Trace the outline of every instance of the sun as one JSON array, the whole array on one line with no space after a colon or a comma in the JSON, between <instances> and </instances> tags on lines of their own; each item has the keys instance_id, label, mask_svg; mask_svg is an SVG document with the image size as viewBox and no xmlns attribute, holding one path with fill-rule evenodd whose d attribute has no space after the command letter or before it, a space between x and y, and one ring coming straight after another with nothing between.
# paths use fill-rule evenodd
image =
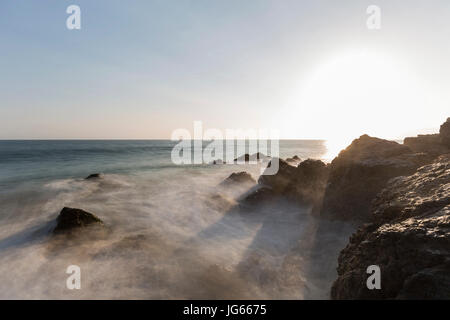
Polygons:
<instances>
[{"instance_id":1,"label":"sun","mask_svg":"<svg viewBox=\"0 0 450 320\"><path fill-rule=\"evenodd\" d=\"M389 54L374 51L362 50L355 50L336 54L325 61L318 63L311 73L296 88L286 107L285 111L291 115L288 121L284 126L292 136L303 138L324 138L328 141L329 153L336 154L354 139L364 134L374 135L383 138L392 138L404 130L402 120L407 116L412 114L410 109L417 110L418 105L423 104L425 99L420 93L422 88L402 61Z\"/></svg>"}]
</instances>

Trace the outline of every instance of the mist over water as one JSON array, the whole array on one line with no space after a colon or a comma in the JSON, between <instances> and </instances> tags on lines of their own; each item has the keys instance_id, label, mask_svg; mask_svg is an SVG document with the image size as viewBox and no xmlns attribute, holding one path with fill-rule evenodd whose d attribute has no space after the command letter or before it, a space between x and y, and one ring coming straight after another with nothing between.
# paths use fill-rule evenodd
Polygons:
<instances>
[{"instance_id":1,"label":"mist over water","mask_svg":"<svg viewBox=\"0 0 450 320\"><path fill-rule=\"evenodd\" d=\"M343 223L319 221L311 216L307 207L302 208L283 200L263 207L253 208L237 207L237 199L249 190L250 185L224 187L219 184L232 172L247 171L257 180L261 169L256 165L209 165L175 166L170 162L170 152L175 143L168 141L1 141L0 146L0 299L77 299L82 298L195 299L256 298L289 299L328 298L330 286L336 275L335 270L339 250L345 246L352 227ZM79 208L95 214L108 226L106 231L90 229L74 238L52 237L51 232L58 214L64 206ZM323 141L280 141L280 157L322 158L327 152ZM74 264L81 267L81 290L66 289L67 267ZM88 174L102 171L103 177L97 180L83 180Z\"/></svg>"}]
</instances>

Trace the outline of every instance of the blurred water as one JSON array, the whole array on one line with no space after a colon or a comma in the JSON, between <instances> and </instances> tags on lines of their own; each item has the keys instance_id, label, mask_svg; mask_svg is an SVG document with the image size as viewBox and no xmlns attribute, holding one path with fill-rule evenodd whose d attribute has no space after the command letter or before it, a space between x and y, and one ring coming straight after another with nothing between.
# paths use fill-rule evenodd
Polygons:
<instances>
[{"instance_id":1,"label":"blurred water","mask_svg":"<svg viewBox=\"0 0 450 320\"><path fill-rule=\"evenodd\" d=\"M222 188L219 183L234 171L248 171L256 180L260 172L259 165L199 165L177 166L171 162L170 154L175 142L167 141L0 141L0 298L62 298L66 299L127 298L150 299L171 298L328 298L328 291L335 274L335 265L338 252L343 246L351 229L345 225L333 223L325 228L308 214L308 208L301 208L286 201L248 211L236 211L236 200L253 186L249 185ZM106 237L99 239L84 237L79 242L65 241L59 243L50 235L59 211L65 206L80 208L96 214L104 221L110 231ZM280 156L284 158L296 155L302 158L325 158L327 150L323 141L289 141L280 141ZM80 265L83 274L82 290L70 291L65 286L65 269L72 264ZM88 174L102 172L103 178L96 180L83 180ZM324 238L328 245L320 246Z\"/></svg>"}]
</instances>

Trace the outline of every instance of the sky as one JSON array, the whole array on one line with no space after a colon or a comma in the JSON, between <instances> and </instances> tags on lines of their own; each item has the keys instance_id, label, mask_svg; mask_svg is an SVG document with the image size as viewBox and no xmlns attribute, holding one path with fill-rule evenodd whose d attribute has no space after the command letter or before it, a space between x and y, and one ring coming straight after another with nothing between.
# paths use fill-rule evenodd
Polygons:
<instances>
[{"instance_id":1,"label":"sky","mask_svg":"<svg viewBox=\"0 0 450 320\"><path fill-rule=\"evenodd\" d=\"M344 141L365 134L392 139L423 133L437 132L441 123L450 115L450 4L448 0L423 1L409 0L388 1L374 0L330 1L270 0L180 0L174 1L62 0L16 1L0 1L0 139L169 139L174 130L182 128L193 130L193 121L202 121L204 128L278 130L282 139L324 139ZM66 8L73 3L81 8L81 30L69 30L66 26ZM370 15L365 12L369 5L377 5L381 11L381 29L371 31L365 24Z\"/></svg>"}]
</instances>

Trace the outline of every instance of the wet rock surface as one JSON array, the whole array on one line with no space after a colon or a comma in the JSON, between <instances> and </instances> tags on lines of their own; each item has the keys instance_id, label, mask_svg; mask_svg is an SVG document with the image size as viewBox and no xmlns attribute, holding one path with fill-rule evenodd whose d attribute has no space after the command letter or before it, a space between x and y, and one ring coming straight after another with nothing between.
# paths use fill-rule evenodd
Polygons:
<instances>
[{"instance_id":1,"label":"wet rock surface","mask_svg":"<svg viewBox=\"0 0 450 320\"><path fill-rule=\"evenodd\" d=\"M57 224L53 231L54 234L70 233L71 231L78 230L85 227L92 225L103 225L102 220L97 217L93 214L80 209L64 207L57 218Z\"/></svg>"},{"instance_id":2,"label":"wet rock surface","mask_svg":"<svg viewBox=\"0 0 450 320\"><path fill-rule=\"evenodd\" d=\"M97 179L101 177L101 174L99 173L93 173L95 174L91 174L84 179L86 180L90 180Z\"/></svg>"}]
</instances>

